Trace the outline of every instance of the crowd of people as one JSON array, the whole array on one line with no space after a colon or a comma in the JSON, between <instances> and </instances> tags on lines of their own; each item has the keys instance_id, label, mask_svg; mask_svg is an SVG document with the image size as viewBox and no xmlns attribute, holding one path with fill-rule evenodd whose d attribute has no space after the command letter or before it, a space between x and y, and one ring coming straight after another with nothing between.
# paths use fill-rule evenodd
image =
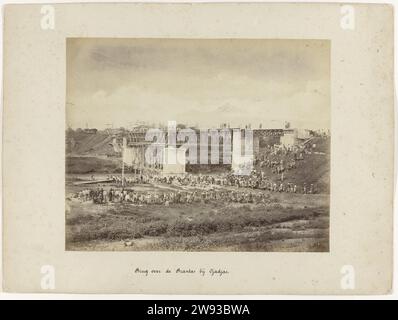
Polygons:
<instances>
[{"instance_id":1,"label":"crowd of people","mask_svg":"<svg viewBox=\"0 0 398 320\"><path fill-rule=\"evenodd\" d=\"M284 177L280 181L274 182L265 176L263 172L257 173L254 171L251 175L245 176L247 175L240 176L231 174L219 175L194 175L190 174L182 175L170 175L164 176L156 175L152 176L148 175L139 175L136 177L125 177L122 186L130 186L141 183L164 184L180 186L187 186L205 189L213 186L258 189L276 192L301 193L310 194L317 193L314 184L304 184L300 186L291 182L284 182ZM121 176L111 176L111 180L121 184L122 180Z\"/></svg>"},{"instance_id":2,"label":"crowd of people","mask_svg":"<svg viewBox=\"0 0 398 320\"><path fill-rule=\"evenodd\" d=\"M285 147L267 146L259 157L256 162L261 168L271 168L273 174L281 174L292 169L297 169L299 160L304 160L304 155L308 152L306 148L297 146Z\"/></svg>"},{"instance_id":3,"label":"crowd of people","mask_svg":"<svg viewBox=\"0 0 398 320\"><path fill-rule=\"evenodd\" d=\"M213 185L228 187L259 189L277 192L302 193L307 194L317 193L316 187L312 184L305 183L298 185L288 179L289 171L297 169L298 161L304 159L303 150L295 147L281 148L277 148L270 146L265 151L255 163L255 167L245 171L250 174L239 175L231 173L220 174L216 175L212 174L201 174L169 175L165 176L154 174L145 174L143 173L136 175L122 177L118 175L109 176L108 179L122 186L130 186L141 183L165 184L172 185L188 186L202 188L206 188ZM272 173L266 174L266 168L270 168Z\"/></svg>"}]
</instances>

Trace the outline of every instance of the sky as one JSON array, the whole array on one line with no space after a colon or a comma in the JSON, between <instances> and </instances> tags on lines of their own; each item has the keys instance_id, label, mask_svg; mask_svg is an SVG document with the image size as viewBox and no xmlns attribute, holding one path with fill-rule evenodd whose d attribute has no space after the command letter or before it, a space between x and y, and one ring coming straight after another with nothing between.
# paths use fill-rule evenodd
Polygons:
<instances>
[{"instance_id":1,"label":"sky","mask_svg":"<svg viewBox=\"0 0 398 320\"><path fill-rule=\"evenodd\" d=\"M281 128L287 120L292 127L312 129L330 129L330 42L326 40L208 39L132 39L110 38L67 38L67 63L66 116L67 126L75 129L88 127L100 129L122 126L128 128L141 121L157 127L159 123L166 124L171 121L201 128L215 127L222 123L228 123L233 127L249 125L256 129L261 123L263 128Z\"/></svg>"}]
</instances>

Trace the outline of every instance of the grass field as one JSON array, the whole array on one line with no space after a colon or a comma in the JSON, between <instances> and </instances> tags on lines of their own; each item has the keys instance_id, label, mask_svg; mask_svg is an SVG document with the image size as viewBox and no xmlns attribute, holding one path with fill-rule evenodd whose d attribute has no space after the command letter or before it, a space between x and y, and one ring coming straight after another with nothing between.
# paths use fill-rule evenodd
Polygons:
<instances>
[{"instance_id":1,"label":"grass field","mask_svg":"<svg viewBox=\"0 0 398 320\"><path fill-rule=\"evenodd\" d=\"M212 202L193 205L175 204L168 207L161 205L138 205L121 203L103 204L95 204L67 198L66 203L66 250L102 250L111 251L115 250L156 251L162 250L185 251L285 251L317 252L329 250L329 196L325 194L304 195L300 194L269 193L269 201L265 204L248 204ZM67 192L74 192L79 188L67 183ZM147 186L152 189L158 186Z\"/></svg>"}]
</instances>

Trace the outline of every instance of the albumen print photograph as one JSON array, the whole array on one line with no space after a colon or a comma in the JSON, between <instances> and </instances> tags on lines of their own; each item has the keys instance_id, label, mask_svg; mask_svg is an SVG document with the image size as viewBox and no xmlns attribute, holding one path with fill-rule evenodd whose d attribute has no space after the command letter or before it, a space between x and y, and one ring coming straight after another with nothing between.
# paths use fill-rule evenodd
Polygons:
<instances>
[{"instance_id":1,"label":"albumen print photograph","mask_svg":"<svg viewBox=\"0 0 398 320\"><path fill-rule=\"evenodd\" d=\"M68 251L159 251L278 252L329 252L330 179L330 42L326 40L210 39L66 38L66 62L65 203L65 246Z\"/></svg>"}]
</instances>

